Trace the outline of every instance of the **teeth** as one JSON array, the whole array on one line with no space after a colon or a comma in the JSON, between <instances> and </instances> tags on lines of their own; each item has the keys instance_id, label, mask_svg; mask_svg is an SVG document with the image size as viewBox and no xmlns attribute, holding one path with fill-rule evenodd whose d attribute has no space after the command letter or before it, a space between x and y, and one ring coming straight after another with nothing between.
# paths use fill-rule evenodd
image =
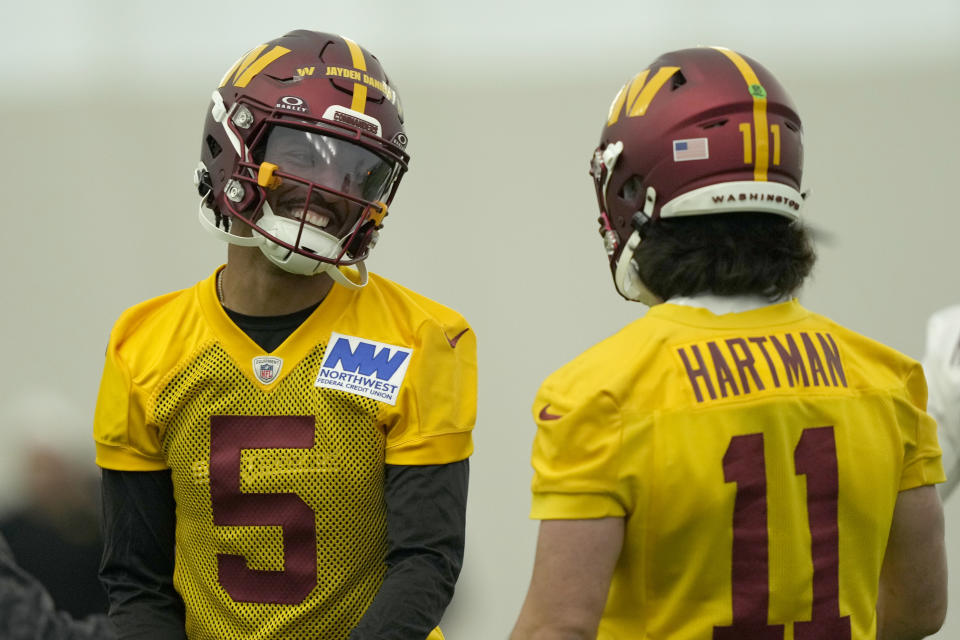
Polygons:
<instances>
[{"instance_id":1,"label":"teeth","mask_svg":"<svg viewBox=\"0 0 960 640\"><path fill-rule=\"evenodd\" d=\"M320 228L324 228L328 225L330 220L329 216L318 214L312 212L308 212L307 217L307 222L311 224Z\"/></svg>"},{"instance_id":2,"label":"teeth","mask_svg":"<svg viewBox=\"0 0 960 640\"><path fill-rule=\"evenodd\" d=\"M326 215L313 212L308 210L306 218L307 223L320 228L324 228L330 223L330 217ZM289 216L296 220L303 220L303 214L302 210L295 213Z\"/></svg>"}]
</instances>

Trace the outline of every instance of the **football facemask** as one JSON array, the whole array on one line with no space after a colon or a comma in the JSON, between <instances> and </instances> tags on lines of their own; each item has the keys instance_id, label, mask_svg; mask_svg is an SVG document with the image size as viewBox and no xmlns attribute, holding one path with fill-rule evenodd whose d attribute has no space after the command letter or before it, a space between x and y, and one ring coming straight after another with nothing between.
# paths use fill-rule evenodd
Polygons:
<instances>
[{"instance_id":1,"label":"football facemask","mask_svg":"<svg viewBox=\"0 0 960 640\"><path fill-rule=\"evenodd\" d=\"M320 268L297 257L333 264L353 264L363 258L359 251L372 248L387 208L382 201L387 196L397 172L395 164L352 142L318 132L287 125L277 125L266 129L265 139L254 144L253 162L247 167L257 178L248 177L241 180L267 190L256 220L226 204L233 217L242 220L267 240L260 248L279 265L288 268Z\"/></svg>"},{"instance_id":2,"label":"football facemask","mask_svg":"<svg viewBox=\"0 0 960 640\"><path fill-rule=\"evenodd\" d=\"M362 264L374 242L408 161L400 100L375 57L350 40L336 35L297 30L252 50L232 67L213 96L204 131L200 165L194 178L201 195L201 222L221 239L241 246L258 246L271 261L289 272L307 275L325 272L346 286L363 286L367 274ZM344 277L337 267L355 264L362 275L358 284ZM252 235L242 235L248 226Z\"/></svg>"}]
</instances>

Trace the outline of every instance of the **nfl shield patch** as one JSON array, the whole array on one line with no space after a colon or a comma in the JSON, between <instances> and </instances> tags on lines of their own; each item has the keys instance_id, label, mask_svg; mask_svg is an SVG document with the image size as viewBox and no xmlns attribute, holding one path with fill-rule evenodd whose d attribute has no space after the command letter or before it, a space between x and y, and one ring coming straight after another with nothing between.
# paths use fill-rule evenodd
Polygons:
<instances>
[{"instance_id":1,"label":"nfl shield patch","mask_svg":"<svg viewBox=\"0 0 960 640\"><path fill-rule=\"evenodd\" d=\"M283 362L281 358L270 356L258 356L253 359L253 370L256 377L262 384L270 384L276 380L282 367Z\"/></svg>"}]
</instances>

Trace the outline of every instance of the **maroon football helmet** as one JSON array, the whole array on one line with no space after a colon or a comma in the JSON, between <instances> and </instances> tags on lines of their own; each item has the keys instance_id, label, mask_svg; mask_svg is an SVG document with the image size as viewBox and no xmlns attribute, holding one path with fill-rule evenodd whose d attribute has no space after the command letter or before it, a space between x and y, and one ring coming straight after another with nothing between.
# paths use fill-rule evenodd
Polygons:
<instances>
[{"instance_id":1,"label":"maroon football helmet","mask_svg":"<svg viewBox=\"0 0 960 640\"><path fill-rule=\"evenodd\" d=\"M229 69L212 98L204 126L200 164L194 177L201 196L200 217L205 226L228 243L259 247L270 260L291 273L310 274L324 272L350 286L336 267L356 264L365 283L364 263L409 160L400 99L377 58L351 40L338 35L299 30L252 49ZM252 229L252 237L235 232L233 220L240 220Z\"/></svg>"},{"instance_id":2,"label":"maroon football helmet","mask_svg":"<svg viewBox=\"0 0 960 640\"><path fill-rule=\"evenodd\" d=\"M640 239L635 230L643 223L669 217L734 212L759 212L799 219L803 155L801 121L787 91L768 70L754 60L727 49L703 47L676 51L661 55L622 88L613 101L590 167L600 207L600 228L618 292L628 299L637 299L639 283L630 264Z\"/></svg>"}]
</instances>

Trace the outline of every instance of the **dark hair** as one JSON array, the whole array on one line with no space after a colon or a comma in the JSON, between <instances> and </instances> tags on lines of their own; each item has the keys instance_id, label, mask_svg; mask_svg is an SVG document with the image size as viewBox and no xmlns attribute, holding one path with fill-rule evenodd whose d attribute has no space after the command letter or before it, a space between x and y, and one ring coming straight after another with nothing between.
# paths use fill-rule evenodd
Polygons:
<instances>
[{"instance_id":1,"label":"dark hair","mask_svg":"<svg viewBox=\"0 0 960 640\"><path fill-rule=\"evenodd\" d=\"M789 295L799 288L812 269L816 256L809 235L803 226L779 215L752 213L726 213L662 219L644 223L640 228L641 242L634 253L640 276L651 292L663 300L676 296L709 293L720 295L757 294L772 300Z\"/></svg>"}]
</instances>

